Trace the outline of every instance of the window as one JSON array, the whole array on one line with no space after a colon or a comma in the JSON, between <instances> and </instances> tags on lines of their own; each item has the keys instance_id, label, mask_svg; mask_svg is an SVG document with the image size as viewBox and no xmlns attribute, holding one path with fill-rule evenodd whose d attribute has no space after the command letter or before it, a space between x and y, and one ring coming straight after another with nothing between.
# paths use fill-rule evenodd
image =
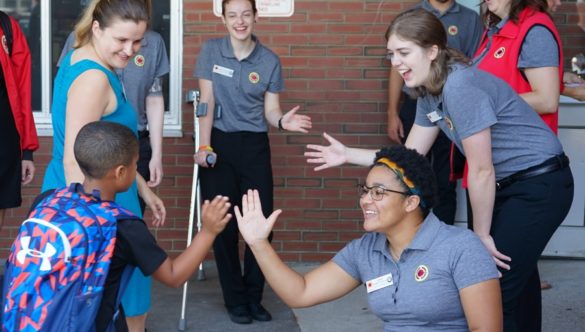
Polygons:
<instances>
[{"instance_id":1,"label":"window","mask_svg":"<svg viewBox=\"0 0 585 332\"><path fill-rule=\"evenodd\" d=\"M57 72L56 64L66 39L89 0L0 0L0 9L15 17L19 22L26 36L31 50L32 66L32 104L39 135L46 136L52 136L50 109L52 94L52 82ZM182 1L176 0L152 0L153 8L153 15L150 27L161 34L166 44L170 62L170 73L166 79L164 91L165 103L164 136L181 136L181 100L182 82L181 78L182 68Z\"/></svg>"}]
</instances>

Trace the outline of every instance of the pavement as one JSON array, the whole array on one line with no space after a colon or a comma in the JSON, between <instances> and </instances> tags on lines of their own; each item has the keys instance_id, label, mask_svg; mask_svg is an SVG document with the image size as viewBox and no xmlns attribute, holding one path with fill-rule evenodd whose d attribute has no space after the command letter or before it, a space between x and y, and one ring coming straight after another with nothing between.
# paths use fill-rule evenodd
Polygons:
<instances>
[{"instance_id":1,"label":"pavement","mask_svg":"<svg viewBox=\"0 0 585 332\"><path fill-rule=\"evenodd\" d=\"M206 262L204 268L206 279L198 282L195 275L189 283L188 288L185 315L185 331L236 331L319 332L382 331L382 322L369 310L364 289L359 287L351 293L338 300L304 309L290 309L275 295L268 285L265 290L263 304L273 315L273 320L269 322L254 322L248 325L239 325L231 322L224 308L215 266L213 262ZM542 292L543 312L543 332L570 331L585 331L585 260L544 259L539 262L541 278L551 283L553 288ZM155 281L153 287L153 306L147 322L148 332L158 332L177 331L181 317L182 289L173 289L164 286ZM288 264L300 273L304 273L314 268L316 264L298 263Z\"/></svg>"}]
</instances>

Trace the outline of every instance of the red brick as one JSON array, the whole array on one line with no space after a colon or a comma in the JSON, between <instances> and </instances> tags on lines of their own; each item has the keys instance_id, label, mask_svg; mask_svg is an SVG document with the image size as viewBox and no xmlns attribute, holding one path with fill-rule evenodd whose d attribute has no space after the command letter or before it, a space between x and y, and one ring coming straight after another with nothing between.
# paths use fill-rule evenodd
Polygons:
<instances>
[{"instance_id":1,"label":"red brick","mask_svg":"<svg viewBox=\"0 0 585 332\"><path fill-rule=\"evenodd\" d=\"M363 181L368 172L368 167L342 166L316 172L303 155L308 143L327 144L320 134L325 130L347 145L376 149L389 144L386 133L387 76L390 65L384 58L386 52L384 34L388 25L399 12L416 4L419 0L398 1L346 0L296 0L294 16L286 18L260 18L256 32L262 43L280 55L286 80L286 90L280 96L282 110L286 111L299 104L303 113L312 116L313 127L309 135L296 134L270 129L275 189L274 196L275 208L284 208L276 225L273 246L285 261L323 262L328 260L347 242L363 234L363 218L354 186ZM185 249L191 190L193 144L191 137L193 126L192 107L181 102L183 138L164 138L163 160L165 173L163 183L155 190L165 202L169 212L166 225L154 232L163 246L175 256ZM183 5L185 23L183 41L183 71L182 94L198 86L198 81L191 76L202 45L207 39L226 36L226 31L219 18L212 15L212 1L186 0ZM52 137L41 137L41 148L35 154L37 175L33 184L23 188L23 207L9 210L0 240L0 250L5 257L32 200L40 191L44 169L51 157ZM582 51L585 41L578 26L574 2L564 2L553 17L562 36L566 65L574 54ZM146 217L149 224L151 213L147 212ZM214 260L211 252L206 259Z\"/></svg>"}]
</instances>

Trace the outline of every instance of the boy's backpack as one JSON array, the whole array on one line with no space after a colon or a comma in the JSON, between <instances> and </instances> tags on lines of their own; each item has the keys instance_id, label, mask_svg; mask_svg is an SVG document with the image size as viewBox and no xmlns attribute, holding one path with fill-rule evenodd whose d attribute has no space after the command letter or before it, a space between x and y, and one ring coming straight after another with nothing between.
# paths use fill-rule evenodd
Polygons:
<instances>
[{"instance_id":1,"label":"boy's backpack","mask_svg":"<svg viewBox=\"0 0 585 332\"><path fill-rule=\"evenodd\" d=\"M4 36L3 40L1 41L3 45L7 48L9 57L11 56L13 40L12 27L10 17L4 12L0 10L0 26L3 30Z\"/></svg>"},{"instance_id":2,"label":"boy's backpack","mask_svg":"<svg viewBox=\"0 0 585 332\"><path fill-rule=\"evenodd\" d=\"M117 220L130 219L140 219L132 213L120 207L115 202L101 200L97 191L90 195L84 193L80 184L72 184L70 187L58 190L42 199L22 224L7 261L4 284L3 331L95 331L94 323L101 301L112 255L115 248ZM129 266L124 272L119 290L123 290L134 268ZM119 291L117 306L123 292ZM110 326L112 331L116 313Z\"/></svg>"}]
</instances>

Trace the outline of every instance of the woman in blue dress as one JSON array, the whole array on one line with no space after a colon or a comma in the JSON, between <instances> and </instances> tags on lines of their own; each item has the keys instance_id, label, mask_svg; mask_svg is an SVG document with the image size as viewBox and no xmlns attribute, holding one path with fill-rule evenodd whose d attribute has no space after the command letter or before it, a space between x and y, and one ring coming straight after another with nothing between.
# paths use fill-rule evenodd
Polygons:
<instances>
[{"instance_id":1,"label":"woman in blue dress","mask_svg":"<svg viewBox=\"0 0 585 332\"><path fill-rule=\"evenodd\" d=\"M125 99L123 87L114 71L117 68L124 68L139 49L141 41L148 25L149 13L149 2L142 0L93 0L88 6L75 28L76 43L75 49L67 54L62 63L55 79L52 109L52 119L54 134L52 157L45 174L42 190L59 188L74 182L82 183L84 177L73 155L73 144L80 129L87 123L100 120L116 122L127 126L137 133L137 116L131 104ZM122 301L131 331L144 331L145 315L150 305L150 278L144 277L140 271L136 270ZM163 203L149 188L143 178L137 174L136 180L129 190L116 196L117 202L142 218L137 193L142 197L153 213L155 227L164 222L165 210Z\"/></svg>"}]
</instances>

